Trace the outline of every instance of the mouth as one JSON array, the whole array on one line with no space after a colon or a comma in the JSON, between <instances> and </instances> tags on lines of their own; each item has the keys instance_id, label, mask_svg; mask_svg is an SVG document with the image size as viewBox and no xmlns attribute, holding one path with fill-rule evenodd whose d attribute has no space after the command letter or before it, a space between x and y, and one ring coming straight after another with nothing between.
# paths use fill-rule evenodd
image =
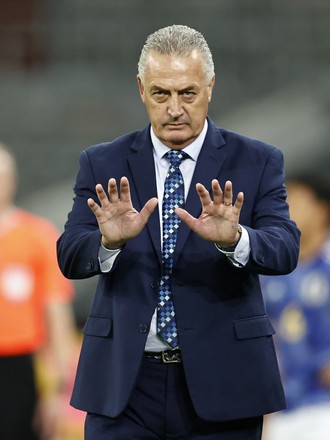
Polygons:
<instances>
[{"instance_id":1,"label":"mouth","mask_svg":"<svg viewBox=\"0 0 330 440\"><path fill-rule=\"evenodd\" d=\"M181 128L187 124L184 123L169 123L165 124L165 126L170 128L177 129Z\"/></svg>"}]
</instances>

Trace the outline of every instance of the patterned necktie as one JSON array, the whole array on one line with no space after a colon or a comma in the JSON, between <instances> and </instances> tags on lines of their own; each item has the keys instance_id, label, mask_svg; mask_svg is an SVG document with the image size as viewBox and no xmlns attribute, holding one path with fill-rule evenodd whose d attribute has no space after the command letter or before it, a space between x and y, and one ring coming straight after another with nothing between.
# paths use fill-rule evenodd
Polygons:
<instances>
[{"instance_id":1,"label":"patterned necktie","mask_svg":"<svg viewBox=\"0 0 330 440\"><path fill-rule=\"evenodd\" d=\"M188 157L187 153L175 150L171 150L164 156L170 162L170 166L165 183L162 210L163 232L162 265L162 274L161 278L157 312L157 333L173 348L178 347L178 338L174 307L171 292L170 279L173 263L173 255L176 243L177 234L177 230L181 221L175 213L175 208L184 206L184 181L179 167L182 161Z\"/></svg>"}]
</instances>

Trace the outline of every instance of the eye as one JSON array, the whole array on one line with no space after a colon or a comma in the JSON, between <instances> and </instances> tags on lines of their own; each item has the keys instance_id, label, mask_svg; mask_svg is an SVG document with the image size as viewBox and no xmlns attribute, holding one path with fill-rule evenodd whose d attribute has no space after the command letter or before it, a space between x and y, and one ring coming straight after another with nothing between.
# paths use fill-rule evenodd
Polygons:
<instances>
[{"instance_id":1,"label":"eye","mask_svg":"<svg viewBox=\"0 0 330 440\"><path fill-rule=\"evenodd\" d=\"M168 92L166 90L158 89L153 91L152 90L152 95L156 97L162 97L168 95Z\"/></svg>"},{"instance_id":2,"label":"eye","mask_svg":"<svg viewBox=\"0 0 330 440\"><path fill-rule=\"evenodd\" d=\"M159 89L152 92L152 97L153 97L155 101L161 103L161 102L165 102L168 96L168 92L164 90Z\"/></svg>"},{"instance_id":3,"label":"eye","mask_svg":"<svg viewBox=\"0 0 330 440\"><path fill-rule=\"evenodd\" d=\"M196 96L196 92L191 90L186 90L182 92L182 96L184 100L185 101L189 103L190 102L194 101L194 100Z\"/></svg>"}]
</instances>

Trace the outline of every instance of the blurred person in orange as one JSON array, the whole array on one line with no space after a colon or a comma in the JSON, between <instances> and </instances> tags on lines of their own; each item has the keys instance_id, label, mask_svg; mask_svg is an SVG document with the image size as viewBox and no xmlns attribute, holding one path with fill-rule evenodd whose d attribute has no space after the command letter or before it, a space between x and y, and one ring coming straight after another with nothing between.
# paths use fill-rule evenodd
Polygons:
<instances>
[{"instance_id":1,"label":"blurred person in orange","mask_svg":"<svg viewBox=\"0 0 330 440\"><path fill-rule=\"evenodd\" d=\"M5 145L0 145L0 299L0 440L44 440L54 438L60 414L61 391L67 382L74 331L71 303L73 292L73 285L61 275L57 264L55 248L58 231L48 220L34 215L14 205L18 176L15 159Z\"/></svg>"},{"instance_id":2,"label":"blurred person in orange","mask_svg":"<svg viewBox=\"0 0 330 440\"><path fill-rule=\"evenodd\" d=\"M276 341L288 407L286 410L266 418L264 440L328 440L330 431L330 240L329 236L330 216L330 185L319 176L304 173L287 179L288 198L291 214L302 233L299 262L295 271L288 275L277 277L262 277L262 283L267 311L277 330Z\"/></svg>"}]
</instances>

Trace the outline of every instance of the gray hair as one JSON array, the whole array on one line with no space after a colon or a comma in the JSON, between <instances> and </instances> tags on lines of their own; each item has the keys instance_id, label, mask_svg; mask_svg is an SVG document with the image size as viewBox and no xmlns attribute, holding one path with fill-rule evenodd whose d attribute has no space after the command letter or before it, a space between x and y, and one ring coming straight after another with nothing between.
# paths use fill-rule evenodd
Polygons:
<instances>
[{"instance_id":1,"label":"gray hair","mask_svg":"<svg viewBox=\"0 0 330 440\"><path fill-rule=\"evenodd\" d=\"M138 64L138 74L143 83L147 58L151 50L163 55L170 55L189 56L196 49L201 55L204 62L204 68L207 82L209 83L214 75L214 65L212 55L208 45L203 35L199 32L187 26L181 25L173 25L161 29L148 36L148 37L142 49Z\"/></svg>"}]
</instances>

